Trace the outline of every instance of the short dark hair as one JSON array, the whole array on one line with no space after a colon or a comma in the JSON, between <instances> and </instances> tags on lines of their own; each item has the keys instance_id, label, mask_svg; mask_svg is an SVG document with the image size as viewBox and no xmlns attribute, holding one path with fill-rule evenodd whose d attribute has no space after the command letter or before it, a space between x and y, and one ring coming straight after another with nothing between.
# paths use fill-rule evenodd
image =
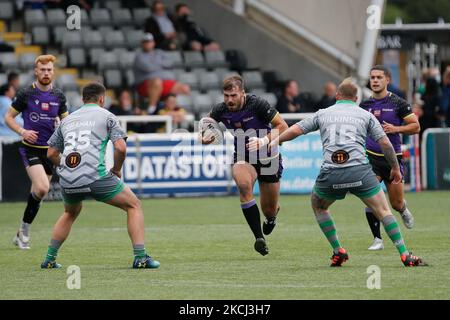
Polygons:
<instances>
[{"instance_id":1,"label":"short dark hair","mask_svg":"<svg viewBox=\"0 0 450 320\"><path fill-rule=\"evenodd\" d=\"M184 7L188 7L187 4L183 3L177 3L175 6L175 13L178 13L179 9L183 8Z\"/></svg>"},{"instance_id":2,"label":"short dark hair","mask_svg":"<svg viewBox=\"0 0 450 320\"><path fill-rule=\"evenodd\" d=\"M0 87L0 96L4 96L6 93L12 86L11 84L5 84L1 86Z\"/></svg>"},{"instance_id":3,"label":"short dark hair","mask_svg":"<svg viewBox=\"0 0 450 320\"><path fill-rule=\"evenodd\" d=\"M156 8L157 5L160 4L164 5L164 3L160 0L154 0L151 5L151 11L154 12Z\"/></svg>"},{"instance_id":4,"label":"short dark hair","mask_svg":"<svg viewBox=\"0 0 450 320\"><path fill-rule=\"evenodd\" d=\"M239 75L234 75L227 77L223 82L223 90L225 91L232 90L233 87L237 87L241 90L244 90L244 82L243 78Z\"/></svg>"},{"instance_id":5,"label":"short dark hair","mask_svg":"<svg viewBox=\"0 0 450 320\"><path fill-rule=\"evenodd\" d=\"M93 102L98 102L100 97L105 95L106 91L106 89L101 83L97 82L91 82L84 87L82 91L82 98L84 103Z\"/></svg>"},{"instance_id":6,"label":"short dark hair","mask_svg":"<svg viewBox=\"0 0 450 320\"><path fill-rule=\"evenodd\" d=\"M19 78L19 74L16 72L10 72L7 77L7 79L8 83L18 78Z\"/></svg>"},{"instance_id":7,"label":"short dark hair","mask_svg":"<svg viewBox=\"0 0 450 320\"><path fill-rule=\"evenodd\" d=\"M386 77L390 79L391 79L391 72L386 66L382 65L377 65L373 66L370 70L371 73L374 70L383 71Z\"/></svg>"}]
</instances>

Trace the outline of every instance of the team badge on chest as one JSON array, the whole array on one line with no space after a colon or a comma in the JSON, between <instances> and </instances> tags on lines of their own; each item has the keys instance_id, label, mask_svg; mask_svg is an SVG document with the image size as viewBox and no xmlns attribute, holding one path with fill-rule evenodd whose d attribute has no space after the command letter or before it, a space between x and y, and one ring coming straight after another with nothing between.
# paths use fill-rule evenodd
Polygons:
<instances>
[{"instance_id":1,"label":"team badge on chest","mask_svg":"<svg viewBox=\"0 0 450 320\"><path fill-rule=\"evenodd\" d=\"M48 111L49 109L49 104L47 103L41 103L41 109L44 111Z\"/></svg>"}]
</instances>

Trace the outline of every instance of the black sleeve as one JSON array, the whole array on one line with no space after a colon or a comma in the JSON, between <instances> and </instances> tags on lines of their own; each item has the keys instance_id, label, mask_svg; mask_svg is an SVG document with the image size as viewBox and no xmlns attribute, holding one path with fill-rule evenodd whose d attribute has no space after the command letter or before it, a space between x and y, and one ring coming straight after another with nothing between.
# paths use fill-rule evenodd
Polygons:
<instances>
[{"instance_id":1,"label":"black sleeve","mask_svg":"<svg viewBox=\"0 0 450 320\"><path fill-rule=\"evenodd\" d=\"M26 87L19 90L14 98L13 98L11 106L17 111L19 112L23 112L27 107L28 100L27 97L28 96Z\"/></svg>"},{"instance_id":2,"label":"black sleeve","mask_svg":"<svg viewBox=\"0 0 450 320\"><path fill-rule=\"evenodd\" d=\"M59 95L60 97L60 102L58 115L61 116L63 114L68 112L67 105L67 100L65 96L61 91Z\"/></svg>"},{"instance_id":3,"label":"black sleeve","mask_svg":"<svg viewBox=\"0 0 450 320\"><path fill-rule=\"evenodd\" d=\"M214 106L209 114L209 116L213 119L218 122L219 122L223 121L221 119L224 112L224 105L225 104L221 103Z\"/></svg>"},{"instance_id":4,"label":"black sleeve","mask_svg":"<svg viewBox=\"0 0 450 320\"><path fill-rule=\"evenodd\" d=\"M399 118L403 119L413 113L412 110L411 105L406 101L405 100L398 97L397 98L396 104L397 110L397 114Z\"/></svg>"},{"instance_id":5,"label":"black sleeve","mask_svg":"<svg viewBox=\"0 0 450 320\"><path fill-rule=\"evenodd\" d=\"M256 116L262 121L269 124L274 118L278 112L276 109L271 106L270 105L265 99L260 98L256 98Z\"/></svg>"}]
</instances>

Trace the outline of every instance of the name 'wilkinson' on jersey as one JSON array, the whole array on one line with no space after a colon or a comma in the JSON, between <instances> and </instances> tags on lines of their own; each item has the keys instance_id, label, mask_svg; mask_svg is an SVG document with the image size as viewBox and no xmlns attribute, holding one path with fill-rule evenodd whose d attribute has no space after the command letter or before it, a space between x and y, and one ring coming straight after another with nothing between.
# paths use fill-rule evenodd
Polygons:
<instances>
[{"instance_id":1,"label":"name 'wilkinson' on jersey","mask_svg":"<svg viewBox=\"0 0 450 320\"><path fill-rule=\"evenodd\" d=\"M324 117L323 120L326 123L347 123L364 124L364 120L358 118L347 116L330 116L328 117Z\"/></svg>"}]
</instances>

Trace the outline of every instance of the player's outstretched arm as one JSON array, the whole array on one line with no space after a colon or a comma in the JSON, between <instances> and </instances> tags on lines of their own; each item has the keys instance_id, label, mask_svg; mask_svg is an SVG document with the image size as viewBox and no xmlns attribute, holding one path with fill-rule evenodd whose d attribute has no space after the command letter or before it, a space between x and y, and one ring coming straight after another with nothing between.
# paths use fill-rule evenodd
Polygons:
<instances>
[{"instance_id":1,"label":"player's outstretched arm","mask_svg":"<svg viewBox=\"0 0 450 320\"><path fill-rule=\"evenodd\" d=\"M304 134L303 130L301 129L299 125L295 124L294 124L282 133L276 138L271 142L271 146L275 146L284 142L292 140L299 136Z\"/></svg>"},{"instance_id":2,"label":"player's outstretched arm","mask_svg":"<svg viewBox=\"0 0 450 320\"><path fill-rule=\"evenodd\" d=\"M396 184L401 182L402 178L402 177L398 161L397 156L393 147L390 141L387 137L388 136L385 136L380 139L376 142L379 144L382 151L385 157L391 168L391 173L390 178L392 179L392 183Z\"/></svg>"},{"instance_id":3,"label":"player's outstretched arm","mask_svg":"<svg viewBox=\"0 0 450 320\"><path fill-rule=\"evenodd\" d=\"M121 172L122 166L126 156L126 144L125 140L121 138L121 139L116 140L113 144L114 148L114 164L110 171L112 173L120 178L121 176Z\"/></svg>"},{"instance_id":4,"label":"player's outstretched arm","mask_svg":"<svg viewBox=\"0 0 450 320\"><path fill-rule=\"evenodd\" d=\"M417 118L414 114L413 114L405 118L404 119L404 125L396 126L386 122L383 122L382 126L385 133L398 133L410 135L417 134L420 132L420 126L419 122Z\"/></svg>"},{"instance_id":5,"label":"player's outstretched arm","mask_svg":"<svg viewBox=\"0 0 450 320\"><path fill-rule=\"evenodd\" d=\"M47 158L51 161L53 165L58 166L60 165L61 157L60 152L56 149L50 146L47 151Z\"/></svg>"}]
</instances>

